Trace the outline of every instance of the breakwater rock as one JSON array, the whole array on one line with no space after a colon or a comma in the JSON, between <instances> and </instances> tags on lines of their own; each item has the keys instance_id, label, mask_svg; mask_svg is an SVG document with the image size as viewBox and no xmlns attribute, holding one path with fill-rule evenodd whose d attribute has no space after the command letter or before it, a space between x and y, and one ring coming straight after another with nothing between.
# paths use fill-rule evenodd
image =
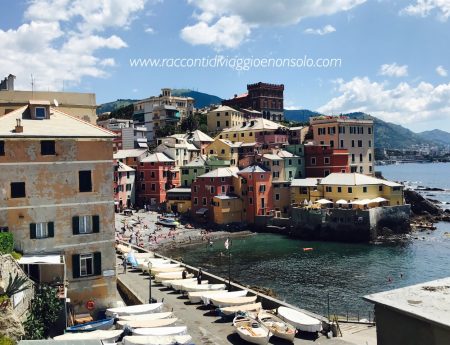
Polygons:
<instances>
[{"instance_id":1,"label":"breakwater rock","mask_svg":"<svg viewBox=\"0 0 450 345\"><path fill-rule=\"evenodd\" d=\"M422 195L415 191L411 190L405 190L404 195L406 203L411 205L411 210L415 216L421 216L429 215L436 216L440 216L443 214L443 210L437 205L431 201L426 199Z\"/></svg>"}]
</instances>

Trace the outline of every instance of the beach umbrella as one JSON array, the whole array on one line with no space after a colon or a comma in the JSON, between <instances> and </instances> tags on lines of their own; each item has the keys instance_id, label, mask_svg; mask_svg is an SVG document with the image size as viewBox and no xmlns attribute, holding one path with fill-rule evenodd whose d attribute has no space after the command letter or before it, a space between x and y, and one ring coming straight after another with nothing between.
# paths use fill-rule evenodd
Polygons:
<instances>
[{"instance_id":1,"label":"beach umbrella","mask_svg":"<svg viewBox=\"0 0 450 345\"><path fill-rule=\"evenodd\" d=\"M348 204L348 202L346 200L342 199L339 200L334 203L339 204Z\"/></svg>"},{"instance_id":2,"label":"beach umbrella","mask_svg":"<svg viewBox=\"0 0 450 345\"><path fill-rule=\"evenodd\" d=\"M306 198L303 203L304 205L308 205L308 201Z\"/></svg>"},{"instance_id":3,"label":"beach umbrella","mask_svg":"<svg viewBox=\"0 0 450 345\"><path fill-rule=\"evenodd\" d=\"M371 201L371 203L376 203L385 202L389 200L381 197L378 197L369 201Z\"/></svg>"},{"instance_id":4,"label":"beach umbrella","mask_svg":"<svg viewBox=\"0 0 450 345\"><path fill-rule=\"evenodd\" d=\"M332 201L325 199L320 199L316 201L316 203L323 204L328 204L333 203Z\"/></svg>"}]
</instances>

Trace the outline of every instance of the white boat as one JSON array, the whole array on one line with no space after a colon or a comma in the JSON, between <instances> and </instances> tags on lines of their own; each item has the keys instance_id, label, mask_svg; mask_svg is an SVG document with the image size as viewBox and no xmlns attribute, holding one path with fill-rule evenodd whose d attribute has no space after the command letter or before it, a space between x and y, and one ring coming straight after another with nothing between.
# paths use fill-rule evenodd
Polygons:
<instances>
[{"instance_id":1,"label":"white boat","mask_svg":"<svg viewBox=\"0 0 450 345\"><path fill-rule=\"evenodd\" d=\"M228 317L234 315L238 312L256 312L254 313L260 312L258 311L262 309L262 304L260 302L256 303L248 304L244 305L236 306L221 308L218 309L219 313L222 317Z\"/></svg>"},{"instance_id":2,"label":"white boat","mask_svg":"<svg viewBox=\"0 0 450 345\"><path fill-rule=\"evenodd\" d=\"M169 318L169 317L173 316L173 312L164 312L160 313L151 313L147 314L131 315L127 315L119 316L119 320L128 321L145 320L152 320Z\"/></svg>"},{"instance_id":3,"label":"white boat","mask_svg":"<svg viewBox=\"0 0 450 345\"><path fill-rule=\"evenodd\" d=\"M171 325L175 323L178 319L176 318L163 318L165 319L145 320L140 320L129 321L121 320L117 321L118 328L122 329L126 326L128 326L132 328L148 328L163 327Z\"/></svg>"},{"instance_id":4,"label":"white boat","mask_svg":"<svg viewBox=\"0 0 450 345\"><path fill-rule=\"evenodd\" d=\"M233 325L236 329L239 336L242 340L255 344L264 345L268 344L270 338L272 334L265 326L256 320L247 316L237 315L233 321Z\"/></svg>"},{"instance_id":5,"label":"white boat","mask_svg":"<svg viewBox=\"0 0 450 345\"><path fill-rule=\"evenodd\" d=\"M277 337L288 341L293 342L297 332L295 327L273 314L262 310L257 314L257 319L269 329L273 335Z\"/></svg>"},{"instance_id":6,"label":"white boat","mask_svg":"<svg viewBox=\"0 0 450 345\"><path fill-rule=\"evenodd\" d=\"M148 273L148 264L150 261L152 267L154 266L166 264L170 264L170 260L159 258L137 258L136 260L137 264L137 268L146 273Z\"/></svg>"},{"instance_id":7,"label":"white boat","mask_svg":"<svg viewBox=\"0 0 450 345\"><path fill-rule=\"evenodd\" d=\"M226 293L228 291L220 290L215 290L211 291L197 291L191 292L193 291L188 292L188 296L190 303L194 303L193 304L202 302L202 296L208 297L209 296Z\"/></svg>"},{"instance_id":8,"label":"white boat","mask_svg":"<svg viewBox=\"0 0 450 345\"><path fill-rule=\"evenodd\" d=\"M227 285L223 284L202 284L198 285L190 284L184 284L182 288L182 291L190 292L199 291L225 291Z\"/></svg>"},{"instance_id":9,"label":"white boat","mask_svg":"<svg viewBox=\"0 0 450 345\"><path fill-rule=\"evenodd\" d=\"M163 273L176 272L183 272L184 270L184 268L179 266L180 265L178 264L168 264L168 265L164 265L153 267L152 266L151 271L152 275ZM170 265L178 265L178 266L173 266L174 267L168 266Z\"/></svg>"},{"instance_id":10,"label":"white boat","mask_svg":"<svg viewBox=\"0 0 450 345\"><path fill-rule=\"evenodd\" d=\"M187 281L184 279L182 279L172 283L171 286L175 291L184 291L185 287L185 286L200 285L206 285L208 284L208 280L204 280L200 283L202 284L198 284L196 280L192 281Z\"/></svg>"},{"instance_id":11,"label":"white boat","mask_svg":"<svg viewBox=\"0 0 450 345\"><path fill-rule=\"evenodd\" d=\"M212 305L213 305L219 308L249 304L256 302L257 296L237 297L225 297L225 298L218 296L212 296L210 299Z\"/></svg>"},{"instance_id":12,"label":"white boat","mask_svg":"<svg viewBox=\"0 0 450 345\"><path fill-rule=\"evenodd\" d=\"M310 332L320 332L322 329L322 323L321 321L306 314L291 308L285 307L278 307L278 316L285 321L289 323L297 329L301 331Z\"/></svg>"},{"instance_id":13,"label":"white boat","mask_svg":"<svg viewBox=\"0 0 450 345\"><path fill-rule=\"evenodd\" d=\"M206 291L202 297L201 297L203 304L208 305L211 303L211 299L212 297L221 298L225 298L242 297L246 296L248 292L247 290L237 290L239 291L234 291L230 292L226 291L220 293L220 294L210 296Z\"/></svg>"},{"instance_id":14,"label":"white boat","mask_svg":"<svg viewBox=\"0 0 450 345\"><path fill-rule=\"evenodd\" d=\"M153 313L160 312L164 303L152 303L150 304L146 304L129 306L125 307L109 308L106 311L106 316L112 317L113 316L117 318L124 315L133 315Z\"/></svg>"},{"instance_id":15,"label":"white boat","mask_svg":"<svg viewBox=\"0 0 450 345\"><path fill-rule=\"evenodd\" d=\"M145 328L137 328L132 331L133 335L142 335L146 336L153 335L157 336L172 335L183 335L187 334L187 327L185 326L175 326L173 327L167 327Z\"/></svg>"},{"instance_id":16,"label":"white boat","mask_svg":"<svg viewBox=\"0 0 450 345\"><path fill-rule=\"evenodd\" d=\"M134 252L134 255L136 259L140 258L145 259L154 258L154 253L152 252Z\"/></svg>"},{"instance_id":17,"label":"white boat","mask_svg":"<svg viewBox=\"0 0 450 345\"><path fill-rule=\"evenodd\" d=\"M164 273L156 274L155 277L155 282L161 282L165 280L172 280L179 279L183 279L182 272L167 272L169 273ZM195 275L191 274L187 274L186 278L191 278Z\"/></svg>"},{"instance_id":18,"label":"white boat","mask_svg":"<svg viewBox=\"0 0 450 345\"><path fill-rule=\"evenodd\" d=\"M126 254L128 253L133 249L129 246L127 246L122 244L118 244L116 247L116 250L121 254Z\"/></svg>"},{"instance_id":19,"label":"white boat","mask_svg":"<svg viewBox=\"0 0 450 345\"><path fill-rule=\"evenodd\" d=\"M171 335L169 336L125 336L122 341L124 345L175 345L175 344L179 345L183 345L192 344L192 337L189 335Z\"/></svg>"},{"instance_id":20,"label":"white boat","mask_svg":"<svg viewBox=\"0 0 450 345\"><path fill-rule=\"evenodd\" d=\"M161 282L163 286L170 288L171 288L173 283L178 283L179 281L179 279L176 279L172 280L165 280ZM183 280L187 282L197 282L197 279L195 278L187 278Z\"/></svg>"},{"instance_id":21,"label":"white boat","mask_svg":"<svg viewBox=\"0 0 450 345\"><path fill-rule=\"evenodd\" d=\"M105 343L115 343L120 336L123 332L123 330L95 330L97 331L78 333L66 333L62 335L56 336L52 339L57 340L100 340Z\"/></svg>"}]
</instances>

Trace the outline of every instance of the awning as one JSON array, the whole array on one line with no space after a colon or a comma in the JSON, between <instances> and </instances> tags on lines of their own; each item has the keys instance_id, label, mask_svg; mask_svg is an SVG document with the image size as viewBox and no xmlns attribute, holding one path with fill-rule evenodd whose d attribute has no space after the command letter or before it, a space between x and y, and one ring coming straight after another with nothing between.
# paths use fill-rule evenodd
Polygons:
<instances>
[{"instance_id":1,"label":"awning","mask_svg":"<svg viewBox=\"0 0 450 345\"><path fill-rule=\"evenodd\" d=\"M325 199L320 199L315 202L321 204L326 204L333 203L332 201Z\"/></svg>"},{"instance_id":2,"label":"awning","mask_svg":"<svg viewBox=\"0 0 450 345\"><path fill-rule=\"evenodd\" d=\"M203 215L209 210L206 208L201 208L195 212L197 213L195 214Z\"/></svg>"},{"instance_id":3,"label":"awning","mask_svg":"<svg viewBox=\"0 0 450 345\"><path fill-rule=\"evenodd\" d=\"M378 197L369 201L372 203L377 203L389 201L390 200L380 197Z\"/></svg>"},{"instance_id":4,"label":"awning","mask_svg":"<svg viewBox=\"0 0 450 345\"><path fill-rule=\"evenodd\" d=\"M351 204L358 205L367 205L372 202L370 201L372 200L366 199L362 199L364 200L356 200L351 202Z\"/></svg>"},{"instance_id":5,"label":"awning","mask_svg":"<svg viewBox=\"0 0 450 345\"><path fill-rule=\"evenodd\" d=\"M22 256L18 261L19 264L64 264L64 260L62 260L61 255L42 255L38 256Z\"/></svg>"},{"instance_id":6,"label":"awning","mask_svg":"<svg viewBox=\"0 0 450 345\"><path fill-rule=\"evenodd\" d=\"M147 143L142 143L138 142L138 146L141 148L148 148L148 147Z\"/></svg>"},{"instance_id":7,"label":"awning","mask_svg":"<svg viewBox=\"0 0 450 345\"><path fill-rule=\"evenodd\" d=\"M339 200L334 203L339 204L348 204L348 202L346 200L342 199Z\"/></svg>"}]
</instances>

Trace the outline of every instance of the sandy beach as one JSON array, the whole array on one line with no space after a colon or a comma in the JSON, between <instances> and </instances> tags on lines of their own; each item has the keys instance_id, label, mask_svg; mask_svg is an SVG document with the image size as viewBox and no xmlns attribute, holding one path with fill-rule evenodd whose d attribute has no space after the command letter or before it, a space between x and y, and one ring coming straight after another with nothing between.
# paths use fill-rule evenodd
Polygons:
<instances>
[{"instance_id":1,"label":"sandy beach","mask_svg":"<svg viewBox=\"0 0 450 345\"><path fill-rule=\"evenodd\" d=\"M216 229L212 230L204 226L183 221L175 228L157 224L158 218L161 214L155 211L137 212L133 212L132 216L127 216L117 213L115 215L115 236L117 240L121 240L143 248L155 251L166 251L171 248L194 245L201 243L207 245L211 244L220 239L231 238L256 235L252 232L247 230L237 230L230 227L230 230Z\"/></svg>"}]
</instances>

